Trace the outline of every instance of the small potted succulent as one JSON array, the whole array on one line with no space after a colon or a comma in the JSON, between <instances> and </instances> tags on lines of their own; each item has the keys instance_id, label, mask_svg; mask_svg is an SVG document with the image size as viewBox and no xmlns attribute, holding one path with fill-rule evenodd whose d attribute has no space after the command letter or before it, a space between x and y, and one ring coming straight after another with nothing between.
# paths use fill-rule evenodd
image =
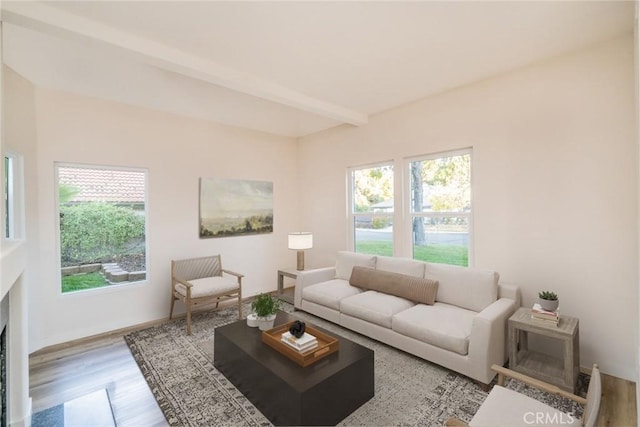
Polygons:
<instances>
[{"instance_id":1,"label":"small potted succulent","mask_svg":"<svg viewBox=\"0 0 640 427\"><path fill-rule=\"evenodd\" d=\"M262 330L272 329L274 323L277 311L281 308L281 303L279 299L275 298L270 294L264 294L264 293L257 296L251 304L252 311L256 315L259 329Z\"/></svg>"},{"instance_id":2,"label":"small potted succulent","mask_svg":"<svg viewBox=\"0 0 640 427\"><path fill-rule=\"evenodd\" d=\"M540 291L539 294L539 303L542 308L547 311L556 311L558 307L559 303L558 297L556 293L549 291Z\"/></svg>"}]
</instances>

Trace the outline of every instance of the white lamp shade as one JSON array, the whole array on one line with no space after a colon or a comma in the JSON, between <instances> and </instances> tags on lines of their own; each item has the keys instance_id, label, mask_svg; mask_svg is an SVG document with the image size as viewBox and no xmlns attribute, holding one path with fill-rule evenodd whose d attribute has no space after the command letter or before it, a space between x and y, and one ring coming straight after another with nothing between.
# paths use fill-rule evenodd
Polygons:
<instances>
[{"instance_id":1,"label":"white lamp shade","mask_svg":"<svg viewBox=\"0 0 640 427\"><path fill-rule=\"evenodd\" d=\"M294 232L288 234L288 248L294 250L300 250L311 249L313 246L313 236L311 232Z\"/></svg>"}]
</instances>

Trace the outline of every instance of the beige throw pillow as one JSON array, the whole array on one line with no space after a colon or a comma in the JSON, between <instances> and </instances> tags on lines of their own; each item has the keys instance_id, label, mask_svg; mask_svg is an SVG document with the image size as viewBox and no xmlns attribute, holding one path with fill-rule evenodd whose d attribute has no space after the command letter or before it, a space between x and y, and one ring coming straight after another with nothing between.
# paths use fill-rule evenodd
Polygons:
<instances>
[{"instance_id":1,"label":"beige throw pillow","mask_svg":"<svg viewBox=\"0 0 640 427\"><path fill-rule=\"evenodd\" d=\"M354 266L352 272L349 282L352 286L376 291L397 296L403 298L419 303L430 305L434 304L438 286L438 282L434 280L417 277L359 266Z\"/></svg>"}]
</instances>

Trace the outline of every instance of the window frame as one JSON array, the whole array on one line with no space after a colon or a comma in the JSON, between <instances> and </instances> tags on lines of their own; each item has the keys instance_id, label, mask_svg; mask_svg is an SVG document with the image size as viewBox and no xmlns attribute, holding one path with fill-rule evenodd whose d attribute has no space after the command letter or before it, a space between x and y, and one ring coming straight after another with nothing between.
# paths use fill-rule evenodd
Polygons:
<instances>
[{"instance_id":1,"label":"window frame","mask_svg":"<svg viewBox=\"0 0 640 427\"><path fill-rule=\"evenodd\" d=\"M393 212L355 212L355 187L354 172L359 170L372 169L382 167L389 167L392 169L393 183L393 191L395 195L397 184L397 169L394 161L382 161L368 164L350 167L347 170L347 184L348 188L347 195L347 208L348 222L347 226L348 240L348 244L351 251L356 252L356 233L355 222L357 217L388 218L392 221L392 253L395 253L395 249L396 221L396 207L397 201L394 197Z\"/></svg>"},{"instance_id":2,"label":"window frame","mask_svg":"<svg viewBox=\"0 0 640 427\"><path fill-rule=\"evenodd\" d=\"M6 198L4 201L2 210L3 214L3 231L2 235L4 240L16 240L23 239L25 235L24 230L24 172L24 161L22 156L16 153L9 151L3 152L3 190Z\"/></svg>"},{"instance_id":3,"label":"window frame","mask_svg":"<svg viewBox=\"0 0 640 427\"><path fill-rule=\"evenodd\" d=\"M98 169L118 171L125 171L142 173L144 176L144 220L145 240L144 244L145 250L145 278L137 281L130 282L67 292L62 292L62 275L59 275L60 279L56 281L58 285L58 294L64 297L76 297L91 292L110 292L117 290L129 289L133 286L150 283L150 261L148 256L149 252L149 204L148 200L149 196L149 172L147 168L125 166L103 165L79 163L58 162L54 162L54 178L55 190L54 194L55 212L56 246L57 266L60 271L62 269L60 215L59 184L59 168L65 168L88 169Z\"/></svg>"}]
</instances>

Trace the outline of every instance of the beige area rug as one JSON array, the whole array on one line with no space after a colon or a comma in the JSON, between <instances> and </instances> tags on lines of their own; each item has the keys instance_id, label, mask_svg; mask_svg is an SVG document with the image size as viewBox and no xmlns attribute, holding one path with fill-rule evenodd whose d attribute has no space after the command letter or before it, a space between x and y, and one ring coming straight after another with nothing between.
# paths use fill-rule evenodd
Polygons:
<instances>
[{"instance_id":1,"label":"beige area rug","mask_svg":"<svg viewBox=\"0 0 640 427\"><path fill-rule=\"evenodd\" d=\"M237 320L237 309L230 308L196 314L192 320L192 336L186 336L184 319L128 334L125 339L169 424L173 426L267 426L272 425L213 365L214 328ZM466 421L471 419L487 395L478 385L468 378L298 310L295 315L304 320L347 338L373 350L375 355L375 396L342 421L341 425L366 426L441 426L451 415ZM565 412L572 412L578 417L583 409L570 401L543 393L512 380L507 386L544 401ZM285 304L288 312L293 312L292 305ZM249 313L248 305L243 312Z\"/></svg>"}]
</instances>

